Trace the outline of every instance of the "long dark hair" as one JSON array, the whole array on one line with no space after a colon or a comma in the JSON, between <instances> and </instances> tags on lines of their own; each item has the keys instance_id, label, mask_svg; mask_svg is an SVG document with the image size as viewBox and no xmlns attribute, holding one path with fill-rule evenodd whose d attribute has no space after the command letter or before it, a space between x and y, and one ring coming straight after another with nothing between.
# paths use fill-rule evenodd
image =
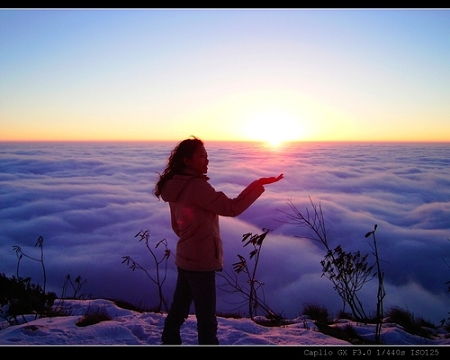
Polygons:
<instances>
[{"instance_id":1,"label":"long dark hair","mask_svg":"<svg viewBox=\"0 0 450 360\"><path fill-rule=\"evenodd\" d=\"M153 191L153 194L159 199L161 195L162 188L166 181L172 178L174 175L182 173L185 167L184 158L188 158L191 159L193 155L199 147L204 145L202 141L194 136L190 138L182 141L172 150L168 160L167 165L163 172L159 173L159 179L157 182Z\"/></svg>"}]
</instances>

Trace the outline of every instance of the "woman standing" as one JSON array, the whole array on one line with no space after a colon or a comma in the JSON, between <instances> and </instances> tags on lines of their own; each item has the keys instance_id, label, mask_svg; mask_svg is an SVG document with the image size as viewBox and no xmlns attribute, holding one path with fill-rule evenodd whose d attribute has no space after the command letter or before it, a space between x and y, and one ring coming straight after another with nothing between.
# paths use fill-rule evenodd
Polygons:
<instances>
[{"instance_id":1,"label":"woman standing","mask_svg":"<svg viewBox=\"0 0 450 360\"><path fill-rule=\"evenodd\" d=\"M166 167L155 186L154 195L169 203L172 227L178 238L175 263L178 269L178 276L172 304L165 322L162 338L163 344L181 344L180 327L188 316L192 301L194 302L198 334L198 344L203 345L218 345L217 333L215 272L223 268L223 252L219 224L219 216L237 216L247 209L264 191L264 186L278 181L284 176L263 178L256 180L249 185L234 199L227 197L223 192L217 191L209 184L206 174L208 169L208 155L202 141L194 137L182 141L172 150Z\"/></svg>"}]
</instances>

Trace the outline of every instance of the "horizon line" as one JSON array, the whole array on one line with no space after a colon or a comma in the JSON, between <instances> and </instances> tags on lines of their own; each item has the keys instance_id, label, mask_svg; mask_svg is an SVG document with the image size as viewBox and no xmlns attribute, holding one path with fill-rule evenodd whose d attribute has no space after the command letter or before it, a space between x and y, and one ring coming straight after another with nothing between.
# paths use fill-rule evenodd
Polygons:
<instances>
[{"instance_id":1,"label":"horizon line","mask_svg":"<svg viewBox=\"0 0 450 360\"><path fill-rule=\"evenodd\" d=\"M127 139L115 140L0 140L0 143L168 143L179 142L190 137L190 136L180 139L174 139L158 140L154 139L142 140ZM427 144L450 144L450 141L440 140L295 140L291 141L283 141L280 145L287 144L316 143L379 143L416 144L420 143ZM204 142L217 143L246 143L265 144L269 141L257 140L226 140L208 139L198 138Z\"/></svg>"},{"instance_id":2,"label":"horizon line","mask_svg":"<svg viewBox=\"0 0 450 360\"><path fill-rule=\"evenodd\" d=\"M84 139L69 140L47 139L24 139L10 140L0 139L0 143L9 143L16 142L14 143L29 142L105 142L166 142L181 141L189 138L195 135L190 135L183 138L173 139L165 139L161 140L155 139ZM290 143L325 143L323 142L332 143L375 143L450 143L450 140L287 140L280 142L285 144ZM263 140L246 140L238 139L234 140L220 139L209 139L196 136L199 139L203 141L214 142L235 142L258 143L266 143L269 141Z\"/></svg>"}]
</instances>

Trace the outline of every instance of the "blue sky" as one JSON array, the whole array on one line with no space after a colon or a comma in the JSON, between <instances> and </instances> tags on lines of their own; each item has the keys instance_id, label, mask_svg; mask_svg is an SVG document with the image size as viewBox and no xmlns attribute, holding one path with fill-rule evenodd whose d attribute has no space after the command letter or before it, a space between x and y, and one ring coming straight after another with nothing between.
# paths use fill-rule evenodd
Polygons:
<instances>
[{"instance_id":1,"label":"blue sky","mask_svg":"<svg viewBox=\"0 0 450 360\"><path fill-rule=\"evenodd\" d=\"M353 141L448 141L450 137L450 14L449 10L315 9L250 9L165 9L0 9L0 73L0 108L1 140L176 140L194 133L205 140L246 140Z\"/></svg>"}]
</instances>

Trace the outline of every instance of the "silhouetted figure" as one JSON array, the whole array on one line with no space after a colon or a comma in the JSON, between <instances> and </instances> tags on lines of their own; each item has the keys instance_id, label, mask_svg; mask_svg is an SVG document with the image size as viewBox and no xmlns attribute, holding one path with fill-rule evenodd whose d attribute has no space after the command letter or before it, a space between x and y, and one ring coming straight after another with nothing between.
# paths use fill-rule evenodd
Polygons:
<instances>
[{"instance_id":1,"label":"silhouetted figure","mask_svg":"<svg viewBox=\"0 0 450 360\"><path fill-rule=\"evenodd\" d=\"M180 327L188 317L192 300L194 304L198 333L198 344L203 345L218 345L217 333L215 272L223 268L223 251L219 225L219 216L237 216L247 209L265 191L264 186L278 181L283 178L283 173L277 177L261 178L252 182L234 199L227 197L223 192L217 191L210 185L206 176L209 161L207 152L202 141L193 137L182 141L172 150L166 167L155 186L154 195L169 203L173 230L179 238L176 248L175 263L178 269L177 281L172 303L167 317L162 335L163 344L181 344Z\"/></svg>"}]
</instances>

